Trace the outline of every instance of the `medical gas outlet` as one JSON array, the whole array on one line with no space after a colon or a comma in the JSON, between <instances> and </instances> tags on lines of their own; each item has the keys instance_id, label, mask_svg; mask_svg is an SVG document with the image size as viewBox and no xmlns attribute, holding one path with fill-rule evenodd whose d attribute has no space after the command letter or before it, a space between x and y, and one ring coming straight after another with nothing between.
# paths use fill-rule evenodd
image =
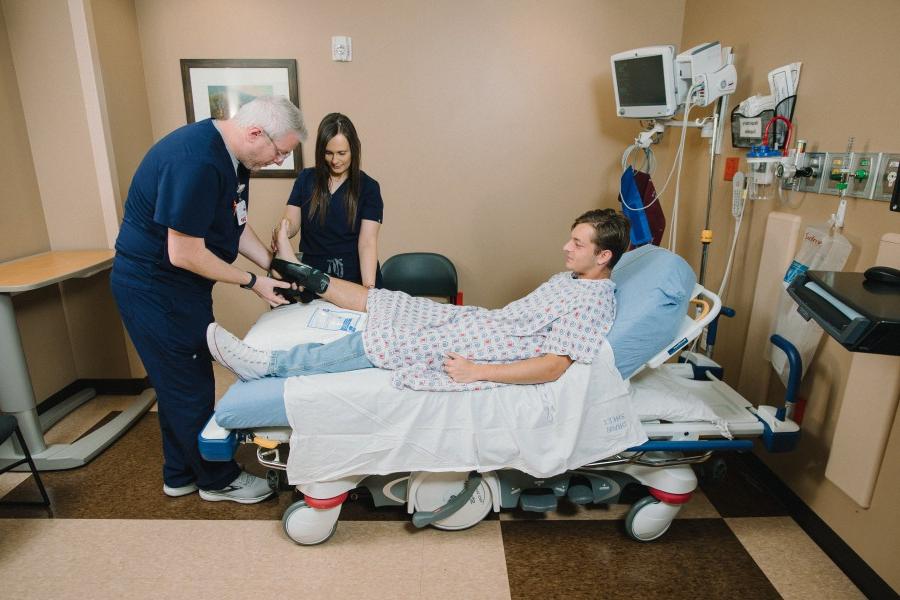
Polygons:
<instances>
[{"instance_id":1,"label":"medical gas outlet","mask_svg":"<svg viewBox=\"0 0 900 600\"><path fill-rule=\"evenodd\" d=\"M803 167L803 173L798 169L795 175L794 181L790 181L786 180L782 188L803 192L819 193L822 185L826 154L819 152L810 152L808 153L796 153L793 157L797 165Z\"/></svg>"},{"instance_id":2,"label":"medical gas outlet","mask_svg":"<svg viewBox=\"0 0 900 600\"><path fill-rule=\"evenodd\" d=\"M875 153L852 153L848 169L848 195L860 198L871 198L876 183L875 176L875 171L879 159L879 155Z\"/></svg>"},{"instance_id":3,"label":"medical gas outlet","mask_svg":"<svg viewBox=\"0 0 900 600\"><path fill-rule=\"evenodd\" d=\"M824 181L824 185L821 193L832 195L839 195L849 188L850 170L849 172L850 158L850 153L827 153L825 161L827 176Z\"/></svg>"},{"instance_id":4,"label":"medical gas outlet","mask_svg":"<svg viewBox=\"0 0 900 600\"><path fill-rule=\"evenodd\" d=\"M775 176L782 180L781 187L785 189L799 190L801 185L805 179L812 178L817 181L821 170L821 160L811 160L810 154L805 153L806 140L798 140L795 148L790 150L787 156L783 158L776 167Z\"/></svg>"}]
</instances>

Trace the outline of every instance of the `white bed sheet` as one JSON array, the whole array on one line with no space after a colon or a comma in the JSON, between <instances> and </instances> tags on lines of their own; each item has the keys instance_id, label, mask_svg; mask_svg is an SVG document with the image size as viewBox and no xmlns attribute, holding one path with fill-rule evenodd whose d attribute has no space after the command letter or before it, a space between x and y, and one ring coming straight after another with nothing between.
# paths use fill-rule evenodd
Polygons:
<instances>
[{"instance_id":1,"label":"white bed sheet","mask_svg":"<svg viewBox=\"0 0 900 600\"><path fill-rule=\"evenodd\" d=\"M591 366L573 364L558 381L539 385L517 385L472 392L424 392L391 387L390 372L378 369L290 378L285 383L285 407L292 429L287 474L291 485L326 481L354 475L370 475L409 471L486 471L502 468L516 468L537 477L548 477L643 443L647 438L630 402L629 387L615 367L612 350L605 343ZM313 311L329 304L318 301L310 305L282 308L264 315L245 338L251 344L273 348L286 348L296 343L335 339L335 332L312 331L305 326Z\"/></svg>"}]
</instances>

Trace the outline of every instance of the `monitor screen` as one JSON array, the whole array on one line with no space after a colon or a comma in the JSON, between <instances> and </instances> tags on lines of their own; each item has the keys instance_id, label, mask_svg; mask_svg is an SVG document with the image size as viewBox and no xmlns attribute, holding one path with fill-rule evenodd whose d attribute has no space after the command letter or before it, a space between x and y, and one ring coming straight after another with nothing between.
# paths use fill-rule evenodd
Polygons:
<instances>
[{"instance_id":1,"label":"monitor screen","mask_svg":"<svg viewBox=\"0 0 900 600\"><path fill-rule=\"evenodd\" d=\"M650 106L667 105L665 78L662 55L647 56L627 59L620 59L615 61L615 72L620 106Z\"/></svg>"}]
</instances>

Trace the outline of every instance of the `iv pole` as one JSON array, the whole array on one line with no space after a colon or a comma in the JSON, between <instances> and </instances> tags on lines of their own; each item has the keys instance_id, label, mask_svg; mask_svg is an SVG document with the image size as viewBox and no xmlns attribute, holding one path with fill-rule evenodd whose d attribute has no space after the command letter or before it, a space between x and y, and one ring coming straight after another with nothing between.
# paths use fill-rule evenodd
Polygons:
<instances>
[{"instance_id":1,"label":"iv pole","mask_svg":"<svg viewBox=\"0 0 900 600\"><path fill-rule=\"evenodd\" d=\"M708 258L709 245L712 240L712 232L710 229L710 218L712 202L713 180L717 151L720 144L719 132L720 116L722 108L726 101L727 96L723 96L717 102L717 108L713 118L713 130L710 145L709 173L708 178L707 201L704 228L701 233L700 239L702 246L702 250L698 281L699 285L704 285Z\"/></svg>"},{"instance_id":2,"label":"iv pole","mask_svg":"<svg viewBox=\"0 0 900 600\"><path fill-rule=\"evenodd\" d=\"M706 210L704 228L701 234L702 253L698 281L699 285L704 285L708 258L708 247L712 240L712 231L710 227L710 217L712 202L714 170L717 154L721 153L722 129L722 124L727 115L729 95L723 95L718 99L713 118L713 130L710 142L710 154ZM729 47L727 57L727 64L734 64L734 55Z\"/></svg>"}]
</instances>

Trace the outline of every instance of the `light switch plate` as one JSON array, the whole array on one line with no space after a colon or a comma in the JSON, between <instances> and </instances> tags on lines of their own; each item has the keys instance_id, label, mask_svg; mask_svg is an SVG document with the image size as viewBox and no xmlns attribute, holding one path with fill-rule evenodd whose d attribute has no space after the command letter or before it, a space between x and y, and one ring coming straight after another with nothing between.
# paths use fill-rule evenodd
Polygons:
<instances>
[{"instance_id":1,"label":"light switch plate","mask_svg":"<svg viewBox=\"0 0 900 600\"><path fill-rule=\"evenodd\" d=\"M332 57L333 61L344 62L350 62L352 59L352 40L350 36L332 36Z\"/></svg>"}]
</instances>

